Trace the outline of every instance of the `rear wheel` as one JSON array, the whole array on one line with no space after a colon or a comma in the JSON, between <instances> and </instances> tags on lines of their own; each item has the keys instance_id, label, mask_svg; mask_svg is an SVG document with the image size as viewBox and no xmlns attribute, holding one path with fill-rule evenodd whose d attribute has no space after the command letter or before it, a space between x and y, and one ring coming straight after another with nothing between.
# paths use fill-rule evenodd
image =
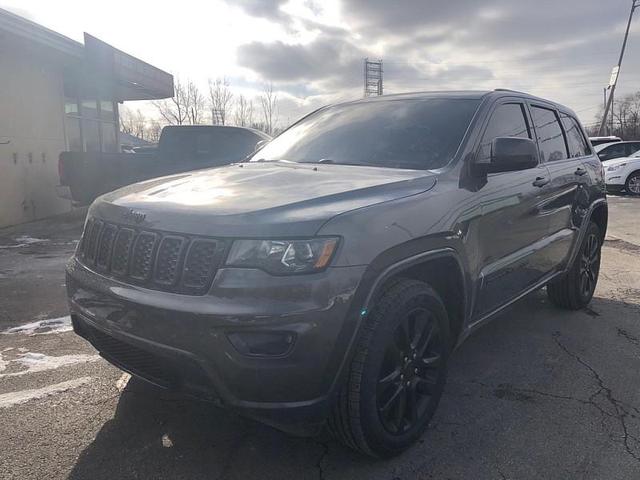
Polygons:
<instances>
[{"instance_id":1,"label":"rear wheel","mask_svg":"<svg viewBox=\"0 0 640 480\"><path fill-rule=\"evenodd\" d=\"M347 445L366 454L378 457L388 457L399 453L411 445L422 435L435 411L443 391L446 374L446 363L450 348L448 317L442 301L436 292L425 283L408 279L399 279L389 286L367 318L351 365L347 384L342 392L329 422L330 430Z\"/></svg>"},{"instance_id":2,"label":"rear wheel","mask_svg":"<svg viewBox=\"0 0 640 480\"><path fill-rule=\"evenodd\" d=\"M625 189L628 194L635 196L640 196L640 171L636 171L631 173L627 179L625 183Z\"/></svg>"},{"instance_id":3,"label":"rear wheel","mask_svg":"<svg viewBox=\"0 0 640 480\"><path fill-rule=\"evenodd\" d=\"M568 273L560 279L547 285L548 296L554 304L563 308L576 310L585 307L590 301L593 296L597 283L599 274L601 257L601 235L598 227L594 222L590 222L577 255Z\"/></svg>"}]
</instances>

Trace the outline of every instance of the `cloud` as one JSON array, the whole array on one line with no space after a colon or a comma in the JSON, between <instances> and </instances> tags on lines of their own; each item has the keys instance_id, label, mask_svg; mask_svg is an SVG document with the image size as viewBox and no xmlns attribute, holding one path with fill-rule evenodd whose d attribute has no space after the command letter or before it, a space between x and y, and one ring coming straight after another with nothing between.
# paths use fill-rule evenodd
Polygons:
<instances>
[{"instance_id":1,"label":"cloud","mask_svg":"<svg viewBox=\"0 0 640 480\"><path fill-rule=\"evenodd\" d=\"M360 94L362 82L362 63L365 56L383 59L385 92L442 89L489 89L500 87L519 89L550 98L585 112L583 119L589 121L597 111L612 65L616 62L629 7L627 2L612 2L604 4L599 0L494 0L489 2L422 0L390 2L381 0L341 0L340 5L340 22L329 23L307 16L301 18L291 13L290 3L269 1L268 13L245 7L247 14L267 16L292 34L289 39L273 43L251 42L238 48L238 63L264 78L273 80L282 91L316 93L322 98ZM640 21L636 19L620 79L619 92L635 90L640 80L640 64L631 60L640 54L640 42L634 40L640 33Z\"/></svg>"},{"instance_id":2,"label":"cloud","mask_svg":"<svg viewBox=\"0 0 640 480\"><path fill-rule=\"evenodd\" d=\"M240 8L250 15L255 17L264 18L272 20L282 20L287 18L287 15L280 10L282 6L287 3L287 0L234 0L229 3Z\"/></svg>"},{"instance_id":3,"label":"cloud","mask_svg":"<svg viewBox=\"0 0 640 480\"><path fill-rule=\"evenodd\" d=\"M314 86L323 85L330 88L350 88L361 83L362 58L366 55L364 51L345 40L329 36L322 36L308 44L286 44L282 42L263 43L259 42L254 42L243 45L238 48L237 55L239 64L256 72L266 79L277 84L305 83L313 90Z\"/></svg>"}]
</instances>

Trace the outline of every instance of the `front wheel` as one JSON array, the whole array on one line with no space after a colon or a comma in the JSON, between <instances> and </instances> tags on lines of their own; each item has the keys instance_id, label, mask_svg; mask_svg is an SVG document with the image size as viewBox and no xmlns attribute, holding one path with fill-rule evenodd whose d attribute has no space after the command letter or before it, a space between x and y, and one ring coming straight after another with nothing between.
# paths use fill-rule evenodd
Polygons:
<instances>
[{"instance_id":1,"label":"front wheel","mask_svg":"<svg viewBox=\"0 0 640 480\"><path fill-rule=\"evenodd\" d=\"M329 420L329 429L345 444L363 453L377 457L387 457L400 453L411 445L422 435L435 411L443 391L446 374L446 363L450 348L448 316L441 298L428 284L410 279L399 279L390 284L365 320L355 355L350 366L349 378Z\"/></svg>"},{"instance_id":2,"label":"front wheel","mask_svg":"<svg viewBox=\"0 0 640 480\"><path fill-rule=\"evenodd\" d=\"M577 255L568 273L560 279L552 282L546 286L549 299L556 305L562 308L577 310L585 307L593 297L598 280L601 258L601 235L598 227L594 222L590 222Z\"/></svg>"},{"instance_id":3,"label":"front wheel","mask_svg":"<svg viewBox=\"0 0 640 480\"><path fill-rule=\"evenodd\" d=\"M640 171L637 171L630 174L625 183L625 191L630 195L636 196L640 196Z\"/></svg>"}]
</instances>

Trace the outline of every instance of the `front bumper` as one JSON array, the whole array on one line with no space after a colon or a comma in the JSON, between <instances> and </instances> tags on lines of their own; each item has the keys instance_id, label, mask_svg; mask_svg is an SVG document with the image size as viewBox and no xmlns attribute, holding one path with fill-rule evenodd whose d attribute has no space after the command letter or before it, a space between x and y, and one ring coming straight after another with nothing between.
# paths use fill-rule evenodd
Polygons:
<instances>
[{"instance_id":1,"label":"front bumper","mask_svg":"<svg viewBox=\"0 0 640 480\"><path fill-rule=\"evenodd\" d=\"M215 402L293 433L313 433L323 422L329 411L332 396L358 319L353 299L365 267L330 268L319 274L288 277L274 277L258 270L236 269L219 269L208 295L192 296L162 292L125 284L91 271L74 258L67 265L67 288L74 330L93 344L105 358L117 366L162 387L180 390ZM231 334L257 333L286 334L293 344L285 353L259 356L243 353L230 340Z\"/></svg>"}]
</instances>

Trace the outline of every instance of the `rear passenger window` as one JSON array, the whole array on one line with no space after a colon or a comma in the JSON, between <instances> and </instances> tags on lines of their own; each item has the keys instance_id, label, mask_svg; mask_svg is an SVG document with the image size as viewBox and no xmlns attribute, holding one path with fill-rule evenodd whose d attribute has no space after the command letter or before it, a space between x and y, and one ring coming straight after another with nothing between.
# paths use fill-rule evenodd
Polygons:
<instances>
[{"instance_id":1,"label":"rear passenger window","mask_svg":"<svg viewBox=\"0 0 640 480\"><path fill-rule=\"evenodd\" d=\"M569 157L578 157L585 156L590 154L590 150L583 135L580 127L575 119L565 114L561 114L562 122L566 133L569 150Z\"/></svg>"},{"instance_id":2,"label":"rear passenger window","mask_svg":"<svg viewBox=\"0 0 640 480\"><path fill-rule=\"evenodd\" d=\"M631 156L635 154L639 149L640 151L640 144L636 143L629 143L631 144L627 144L626 152L627 156Z\"/></svg>"},{"instance_id":3,"label":"rear passenger window","mask_svg":"<svg viewBox=\"0 0 640 480\"><path fill-rule=\"evenodd\" d=\"M567 154L564 136L562 131L555 111L541 107L533 106L531 110L537 134L540 151L542 156L542 160L547 162L561 160L567 158Z\"/></svg>"},{"instance_id":4,"label":"rear passenger window","mask_svg":"<svg viewBox=\"0 0 640 480\"><path fill-rule=\"evenodd\" d=\"M483 137L480 148L480 159L485 160L489 160L491 155L491 149L492 141L498 137L514 137L531 138L530 131L524 112L524 105L516 103L510 103L498 106L491 118Z\"/></svg>"}]
</instances>

